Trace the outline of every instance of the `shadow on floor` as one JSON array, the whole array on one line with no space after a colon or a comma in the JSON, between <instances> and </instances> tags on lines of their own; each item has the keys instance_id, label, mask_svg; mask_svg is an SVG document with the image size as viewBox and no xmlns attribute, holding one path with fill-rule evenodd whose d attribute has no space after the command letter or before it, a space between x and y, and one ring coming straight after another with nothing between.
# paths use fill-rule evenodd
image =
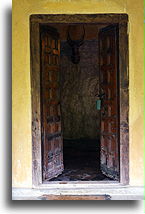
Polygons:
<instances>
[{"instance_id":1,"label":"shadow on floor","mask_svg":"<svg viewBox=\"0 0 145 214\"><path fill-rule=\"evenodd\" d=\"M100 168L100 148L99 141L97 140L80 139L78 140L64 140L63 144L64 144L63 152L64 162L64 170L62 174L57 177L50 180L51 181L89 181L112 180L101 173Z\"/></svg>"}]
</instances>

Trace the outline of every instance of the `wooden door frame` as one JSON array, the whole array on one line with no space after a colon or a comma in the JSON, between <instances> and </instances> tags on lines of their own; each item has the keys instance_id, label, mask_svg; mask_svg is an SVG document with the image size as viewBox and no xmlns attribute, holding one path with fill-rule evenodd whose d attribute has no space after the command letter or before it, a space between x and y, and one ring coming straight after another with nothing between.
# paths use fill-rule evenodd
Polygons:
<instances>
[{"instance_id":1,"label":"wooden door frame","mask_svg":"<svg viewBox=\"0 0 145 214\"><path fill-rule=\"evenodd\" d=\"M30 16L30 58L31 66L30 64L31 86L31 96L32 118L32 181L33 187L37 187L42 185L42 168L41 145L41 131L40 92L40 24L57 23L72 23L109 24L113 24L117 23L119 27L119 74L120 110L120 130L119 134L120 136L120 179L119 184L124 185L129 184L129 120L129 74L128 69L129 65L128 60L128 14L75 14L71 15L63 14L54 14L56 15L48 14L36 14ZM104 183L108 184L108 181L104 182ZM97 184L98 182L93 181ZM92 183L91 181L87 183ZM78 183L82 183L81 181Z\"/></svg>"}]
</instances>

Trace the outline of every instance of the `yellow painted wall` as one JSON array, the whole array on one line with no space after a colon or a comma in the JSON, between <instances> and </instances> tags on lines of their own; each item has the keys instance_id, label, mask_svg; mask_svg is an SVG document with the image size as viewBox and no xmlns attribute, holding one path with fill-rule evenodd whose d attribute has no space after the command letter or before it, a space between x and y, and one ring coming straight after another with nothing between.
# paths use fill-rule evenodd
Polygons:
<instances>
[{"instance_id":1,"label":"yellow painted wall","mask_svg":"<svg viewBox=\"0 0 145 214\"><path fill-rule=\"evenodd\" d=\"M12 88L13 92L12 101L13 108L12 117L13 126L12 130L13 136L12 153L13 151L12 159L13 183L13 187L32 187L32 154L31 131L31 105L30 82L30 49L29 26L29 18L30 14L68 14L81 13L85 14L94 13L127 13L129 16L130 29L129 36L129 64L130 86L130 107L129 111L130 135L130 185L143 185L143 0L67 0L13 0L13 8L12 23L13 39L12 43L13 47L12 52L13 59L12 60L13 75L12 82Z\"/></svg>"}]
</instances>

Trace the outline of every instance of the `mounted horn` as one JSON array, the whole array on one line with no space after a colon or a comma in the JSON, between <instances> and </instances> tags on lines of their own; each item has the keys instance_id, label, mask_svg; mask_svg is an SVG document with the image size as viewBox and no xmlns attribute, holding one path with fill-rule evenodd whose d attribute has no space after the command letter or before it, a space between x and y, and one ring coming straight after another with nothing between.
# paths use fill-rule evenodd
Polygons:
<instances>
[{"instance_id":1,"label":"mounted horn","mask_svg":"<svg viewBox=\"0 0 145 214\"><path fill-rule=\"evenodd\" d=\"M83 34L79 40L72 40L70 36L70 26L68 27L67 40L68 44L71 46L72 50L72 54L71 58L73 63L76 64L78 64L80 61L79 47L84 43L85 31L84 24L83 27Z\"/></svg>"}]
</instances>

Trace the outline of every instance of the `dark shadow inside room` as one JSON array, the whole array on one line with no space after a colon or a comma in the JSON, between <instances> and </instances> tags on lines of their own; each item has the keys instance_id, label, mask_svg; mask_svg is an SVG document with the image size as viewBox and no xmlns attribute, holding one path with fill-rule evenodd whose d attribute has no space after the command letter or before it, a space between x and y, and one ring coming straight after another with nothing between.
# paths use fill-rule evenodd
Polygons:
<instances>
[{"instance_id":1,"label":"dark shadow inside room","mask_svg":"<svg viewBox=\"0 0 145 214\"><path fill-rule=\"evenodd\" d=\"M72 50L67 40L67 33L68 25L53 25L58 31L60 35L60 83L61 105L61 121L62 125L63 137L63 158L64 170L61 174L49 180L51 181L93 181L112 180L101 173L100 166L100 111L96 109L96 97L99 92L99 79L98 38L98 32L101 26L97 26L85 24L85 34L83 44L79 48L80 61L76 65L72 61ZM70 32L72 40L78 40L83 32L83 25L73 25Z\"/></svg>"}]
</instances>

